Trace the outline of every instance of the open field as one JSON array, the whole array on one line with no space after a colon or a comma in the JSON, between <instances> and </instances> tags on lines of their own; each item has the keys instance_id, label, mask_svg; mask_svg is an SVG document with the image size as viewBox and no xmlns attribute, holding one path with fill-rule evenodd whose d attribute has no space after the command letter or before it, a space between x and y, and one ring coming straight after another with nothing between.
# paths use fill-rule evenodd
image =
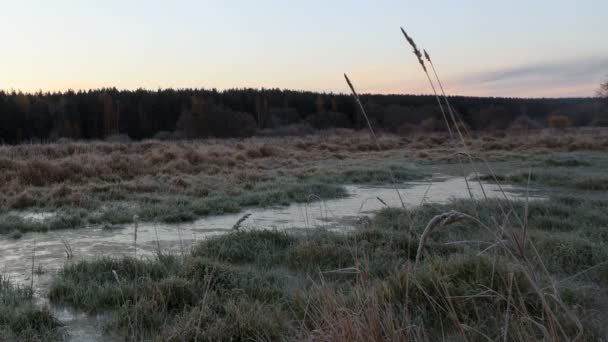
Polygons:
<instances>
[{"instance_id":1,"label":"open field","mask_svg":"<svg viewBox=\"0 0 608 342\"><path fill-rule=\"evenodd\" d=\"M17 237L30 231L132 223L135 214L143 221L171 223L189 221L212 214L233 213L249 207L263 207L344 197L346 184L390 185L392 175L398 183L439 175L460 176L479 172L484 181L520 185L545 198L541 201L459 200L444 204L428 203L420 207L383 209L367 224L359 225L350 233L314 229L289 233L261 226L210 238L177 256L160 249L156 256L137 259L108 257L71 263L54 276L46 294L52 305L68 306L89 313L109 316L105 329L118 339L183 341L208 340L430 341L439 340L471 341L606 340L607 332L601 323L608 319L608 180L604 171L608 165L608 135L601 131L540 132L529 135L486 135L470 140L470 149L477 158L473 164L454 153L456 144L441 136L381 136L379 152L367 134L351 131L336 131L313 136L182 142L94 143L0 146L1 233ZM7 284L2 286L0 329L10 339L50 340L64 338L49 312L32 305L31 293ZM52 212L58 215L43 221L28 220L22 213ZM29 327L24 331L15 323L24 321Z\"/></svg>"}]
</instances>

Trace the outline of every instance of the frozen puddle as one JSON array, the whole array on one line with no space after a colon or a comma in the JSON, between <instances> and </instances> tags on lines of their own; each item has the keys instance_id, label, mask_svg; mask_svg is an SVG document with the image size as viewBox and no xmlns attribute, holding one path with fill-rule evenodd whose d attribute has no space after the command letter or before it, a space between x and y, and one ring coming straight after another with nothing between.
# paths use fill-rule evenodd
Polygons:
<instances>
[{"instance_id":1,"label":"frozen puddle","mask_svg":"<svg viewBox=\"0 0 608 342\"><path fill-rule=\"evenodd\" d=\"M251 209L239 214L206 217L192 223L172 225L147 223L139 224L137 236L137 256L152 256L157 248L157 238L163 252L184 252L199 240L229 232L234 224L247 212L252 215L241 225L241 229L304 229L322 227L332 230L347 231L353 228L354 222L363 215L368 216L387 205L391 207L401 207L400 201L393 187L371 187L347 186L350 197L267 209ZM31 281L32 255L35 247L34 285L38 298L44 298L53 274L67 264L83 260L90 260L104 256L111 257L134 256L133 236L134 224L123 229L107 230L97 227L72 230L53 231L48 233L26 233L19 241L0 237L0 271L16 284L29 286ZM404 184L399 191L406 206L414 207L423 203L446 203L454 199L470 198L464 178L446 178L433 182L412 182ZM52 308L66 325L80 326L83 321L91 322L78 314L67 309ZM488 198L505 198L498 185L484 183L483 188ZM502 187L506 196L512 199L521 198L522 188L507 185ZM471 192L477 200L484 197L478 182L469 181ZM65 253L66 243L71 249L74 257L68 261ZM85 336L76 336L80 330L68 328L73 338L86 339Z\"/></svg>"},{"instance_id":2,"label":"frozen puddle","mask_svg":"<svg viewBox=\"0 0 608 342\"><path fill-rule=\"evenodd\" d=\"M17 215L21 217L24 219L32 221L40 222L51 219L52 218L56 216L56 213L50 212L27 212L25 213Z\"/></svg>"},{"instance_id":3,"label":"frozen puddle","mask_svg":"<svg viewBox=\"0 0 608 342\"><path fill-rule=\"evenodd\" d=\"M393 187L370 187L346 186L350 195L346 198L264 209L252 209L236 214L206 217L191 223L169 225L152 223L140 223L138 227L137 240L137 256L152 256L157 248L157 238L163 252L178 252L185 251L196 242L214 236L229 232L234 224L246 213L251 213L250 217L241 225L241 229L274 229L285 230L323 227L329 230L349 231L360 216L370 216L376 211L386 206L380 200L392 207L401 207L400 201ZM69 263L106 256L111 257L134 256L133 236L135 224L120 229L103 229L99 227L69 230L53 231L46 233L25 233L21 239L15 240L4 237L0 238L0 271L15 283L25 285L30 285L32 255L35 246L35 282L40 290L46 288L45 284L52 273ZM446 203L454 199L470 198L463 178L450 178L432 182L407 182L399 191L406 206L411 207L419 206L422 202L429 203ZM498 186L494 184L482 184L488 198L505 198ZM523 189L511 186L501 186L505 193L511 199L520 198ZM473 195L477 199L483 198L479 183L469 181ZM74 257L68 261L65 253L66 243L72 251Z\"/></svg>"}]
</instances>

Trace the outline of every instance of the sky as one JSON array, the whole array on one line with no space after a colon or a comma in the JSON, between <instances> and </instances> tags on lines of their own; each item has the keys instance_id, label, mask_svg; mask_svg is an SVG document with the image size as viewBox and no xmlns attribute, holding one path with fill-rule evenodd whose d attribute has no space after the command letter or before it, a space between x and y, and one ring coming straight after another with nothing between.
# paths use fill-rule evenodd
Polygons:
<instances>
[{"instance_id":1,"label":"sky","mask_svg":"<svg viewBox=\"0 0 608 342\"><path fill-rule=\"evenodd\" d=\"M346 93L348 89L342 75L347 72L360 93L429 94L431 89L425 76L399 30L401 26L414 38L419 46L429 51L449 94L516 97L554 97L593 96L603 80L608 79L608 27L605 23L608 12L608 0L444 0L440 1L350 0L197 0L88 0L0 0L0 89L32 92L109 87L124 89L149 88L281 88Z\"/></svg>"}]
</instances>

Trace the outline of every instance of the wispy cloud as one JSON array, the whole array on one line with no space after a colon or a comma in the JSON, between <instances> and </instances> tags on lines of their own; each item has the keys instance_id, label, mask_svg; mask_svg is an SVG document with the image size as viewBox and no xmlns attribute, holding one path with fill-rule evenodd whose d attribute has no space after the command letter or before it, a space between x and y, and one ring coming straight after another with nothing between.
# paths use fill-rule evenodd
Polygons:
<instances>
[{"instance_id":1,"label":"wispy cloud","mask_svg":"<svg viewBox=\"0 0 608 342\"><path fill-rule=\"evenodd\" d=\"M520 96L592 96L594 92L590 89L596 89L600 82L608 76L608 57L587 57L574 60L560 61L551 61L482 72L469 75L457 81L462 84L468 84L467 88L478 89L485 93L493 93L497 95Z\"/></svg>"}]
</instances>

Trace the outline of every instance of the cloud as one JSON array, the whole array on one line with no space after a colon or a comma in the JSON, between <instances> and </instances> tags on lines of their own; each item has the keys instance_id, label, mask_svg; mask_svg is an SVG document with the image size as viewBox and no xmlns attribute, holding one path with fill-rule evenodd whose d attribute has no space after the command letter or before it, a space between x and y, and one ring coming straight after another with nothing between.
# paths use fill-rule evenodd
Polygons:
<instances>
[{"instance_id":1,"label":"cloud","mask_svg":"<svg viewBox=\"0 0 608 342\"><path fill-rule=\"evenodd\" d=\"M464 77L457 83L467 84L466 88L475 89L481 92L505 96L592 96L599 83L608 76L608 57L587 57L574 60L560 61L551 61L476 73Z\"/></svg>"}]
</instances>

